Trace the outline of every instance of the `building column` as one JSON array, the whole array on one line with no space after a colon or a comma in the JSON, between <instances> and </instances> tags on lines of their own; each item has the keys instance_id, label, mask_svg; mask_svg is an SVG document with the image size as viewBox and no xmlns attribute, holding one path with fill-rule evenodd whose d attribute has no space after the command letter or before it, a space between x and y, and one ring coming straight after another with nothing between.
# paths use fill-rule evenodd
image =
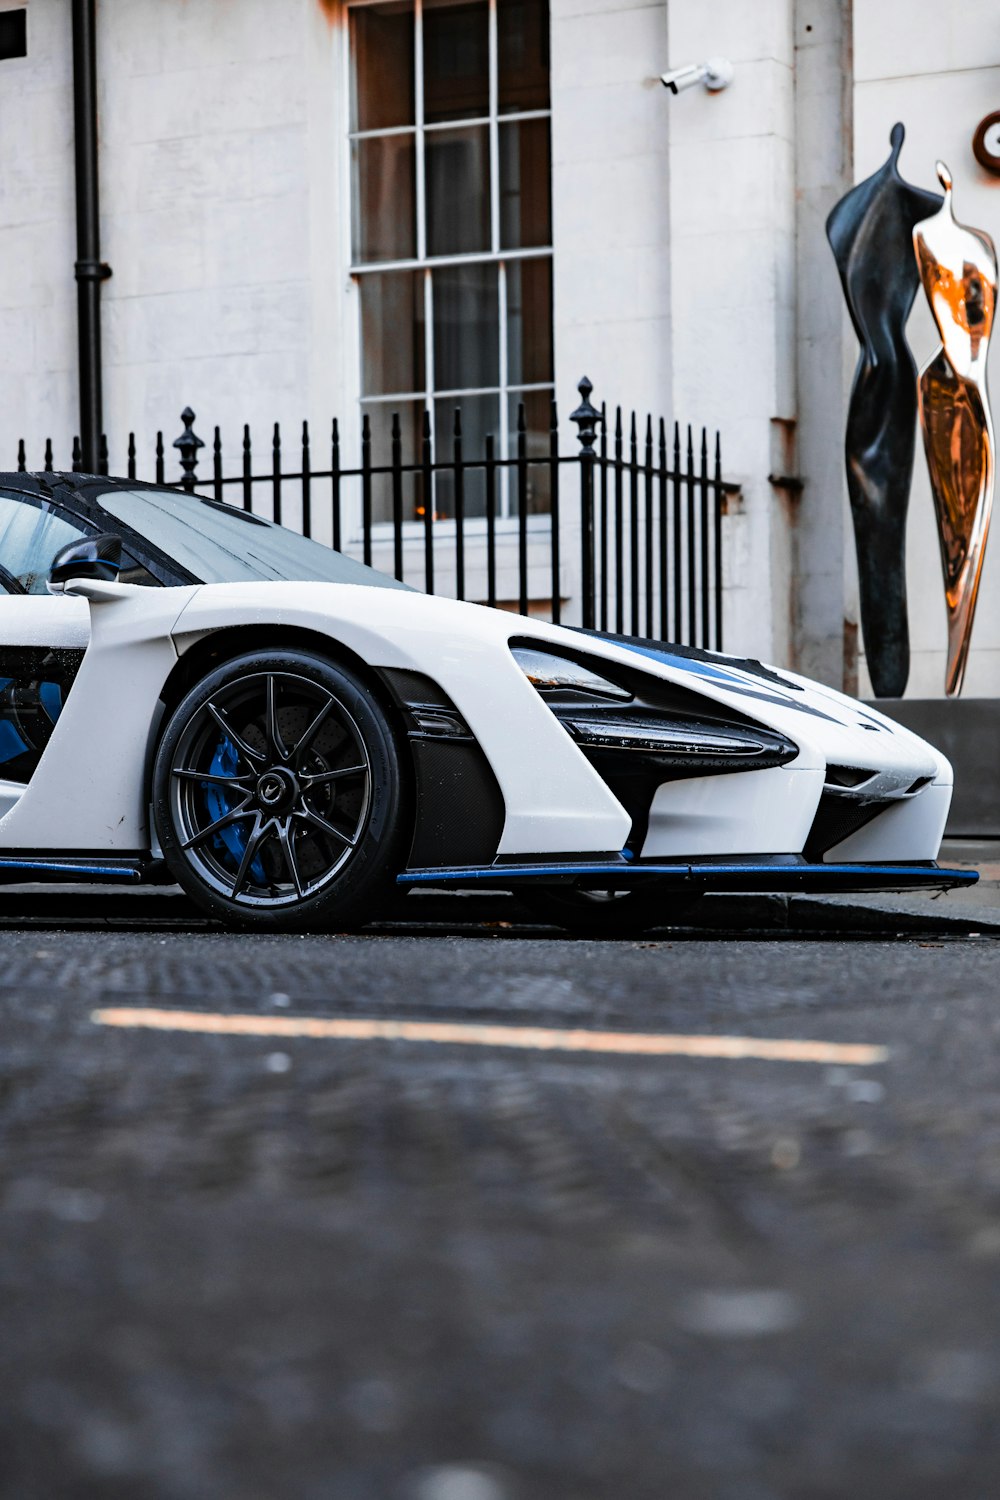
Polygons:
<instances>
[{"instance_id":1,"label":"building column","mask_svg":"<svg viewBox=\"0 0 1000 1500\"><path fill-rule=\"evenodd\" d=\"M798 670L840 689L858 691L858 591L852 527L845 478L844 441L847 406L858 351L824 225L831 208L853 184L851 0L796 0L795 55L796 94L797 264L797 384L798 388L797 471L803 482L793 534L793 662Z\"/></svg>"},{"instance_id":2,"label":"building column","mask_svg":"<svg viewBox=\"0 0 1000 1500\"><path fill-rule=\"evenodd\" d=\"M798 500L794 491L771 485L767 475L794 475L796 402L795 270L796 258L794 0L714 0L667 0L668 59L671 68L724 55L734 64L734 80L726 90L711 94L700 85L663 101L670 113L669 194L673 406L675 417L709 423L721 430L724 476L743 485L742 501L725 522L724 638L728 648L782 664L793 656L792 533Z\"/></svg>"}]
</instances>

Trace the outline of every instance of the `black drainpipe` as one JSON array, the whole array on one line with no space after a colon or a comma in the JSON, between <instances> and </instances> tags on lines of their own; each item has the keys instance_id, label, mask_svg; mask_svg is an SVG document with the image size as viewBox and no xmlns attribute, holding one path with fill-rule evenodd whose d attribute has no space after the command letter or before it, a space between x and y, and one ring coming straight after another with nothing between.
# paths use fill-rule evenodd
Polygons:
<instances>
[{"instance_id":1,"label":"black drainpipe","mask_svg":"<svg viewBox=\"0 0 1000 1500\"><path fill-rule=\"evenodd\" d=\"M103 424L100 306L100 282L111 275L111 268L100 259L95 20L95 0L72 0L77 258L75 264L78 311L78 374L82 471L97 474L100 460L99 447Z\"/></svg>"}]
</instances>

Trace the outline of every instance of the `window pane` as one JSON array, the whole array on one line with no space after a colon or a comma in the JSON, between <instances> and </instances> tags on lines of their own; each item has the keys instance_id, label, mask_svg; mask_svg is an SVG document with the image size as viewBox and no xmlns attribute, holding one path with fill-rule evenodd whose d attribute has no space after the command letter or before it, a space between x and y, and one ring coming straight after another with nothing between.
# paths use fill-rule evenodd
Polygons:
<instances>
[{"instance_id":1,"label":"window pane","mask_svg":"<svg viewBox=\"0 0 1000 1500\"><path fill-rule=\"evenodd\" d=\"M501 245L505 248L525 248L551 245L551 214L549 124L547 119L502 124L499 128Z\"/></svg>"},{"instance_id":2,"label":"window pane","mask_svg":"<svg viewBox=\"0 0 1000 1500\"><path fill-rule=\"evenodd\" d=\"M519 404L523 402L525 413L526 437L525 447L527 459L547 459L549 454L552 391L537 392L510 393L508 412L510 457L517 457L517 429ZM550 470L547 462L529 462L526 467L527 514L546 513L550 510ZM518 472L516 467L510 471L509 492L511 515L519 512L519 495Z\"/></svg>"},{"instance_id":3,"label":"window pane","mask_svg":"<svg viewBox=\"0 0 1000 1500\"><path fill-rule=\"evenodd\" d=\"M8 574L19 581L29 594L46 594L46 581L53 558L58 550L69 543L77 541L86 534L83 527L41 504L33 504L3 495L0 499L0 563Z\"/></svg>"},{"instance_id":4,"label":"window pane","mask_svg":"<svg viewBox=\"0 0 1000 1500\"><path fill-rule=\"evenodd\" d=\"M422 402L383 403L362 402L362 413L369 415L372 444L372 467L392 467L392 419L395 413L400 417L400 465L414 465L420 462L423 412L425 408ZM391 473L372 475L372 520L377 523L393 522L393 479ZM422 513L423 477L418 473L402 473L401 479L402 519L411 520Z\"/></svg>"},{"instance_id":5,"label":"window pane","mask_svg":"<svg viewBox=\"0 0 1000 1500\"><path fill-rule=\"evenodd\" d=\"M497 8L499 80L499 106L501 113L524 110L545 109L549 108L549 21L547 0L501 0Z\"/></svg>"},{"instance_id":6,"label":"window pane","mask_svg":"<svg viewBox=\"0 0 1000 1500\"><path fill-rule=\"evenodd\" d=\"M352 73L351 130L371 130L415 124L414 85L414 20L412 3L402 2L350 10L351 44L354 63Z\"/></svg>"},{"instance_id":7,"label":"window pane","mask_svg":"<svg viewBox=\"0 0 1000 1500\"><path fill-rule=\"evenodd\" d=\"M435 457L438 462L450 462L454 455L454 430L456 405L461 409L463 455L464 462L481 463L485 455L485 441L488 433L495 437L494 452L500 458L499 438L500 430L498 393L491 394L439 400L434 403ZM485 515L485 473L482 467L464 470L464 513L466 517L481 517ZM453 517L455 513L455 473L442 472L436 476L435 511L437 517ZM496 491L498 498L503 480L502 469L496 471Z\"/></svg>"},{"instance_id":8,"label":"window pane","mask_svg":"<svg viewBox=\"0 0 1000 1500\"><path fill-rule=\"evenodd\" d=\"M358 277L361 308L362 363L362 390L364 395L380 395L423 390L425 383L423 274L419 272L385 272Z\"/></svg>"},{"instance_id":9,"label":"window pane","mask_svg":"<svg viewBox=\"0 0 1000 1500\"><path fill-rule=\"evenodd\" d=\"M553 377L551 259L509 261L507 268L508 381L510 385L531 384L551 381Z\"/></svg>"},{"instance_id":10,"label":"window pane","mask_svg":"<svg viewBox=\"0 0 1000 1500\"><path fill-rule=\"evenodd\" d=\"M411 134L361 140L352 143L353 198L353 257L356 263L412 258L416 251L414 193L414 141Z\"/></svg>"},{"instance_id":11,"label":"window pane","mask_svg":"<svg viewBox=\"0 0 1000 1500\"><path fill-rule=\"evenodd\" d=\"M428 253L433 256L489 250L490 244L489 135L486 126L452 131L428 132L425 137Z\"/></svg>"},{"instance_id":12,"label":"window pane","mask_svg":"<svg viewBox=\"0 0 1000 1500\"><path fill-rule=\"evenodd\" d=\"M488 7L484 0L458 0L425 0L423 12L424 86L424 113L426 122L485 116L489 113L489 74Z\"/></svg>"},{"instance_id":13,"label":"window pane","mask_svg":"<svg viewBox=\"0 0 1000 1500\"><path fill-rule=\"evenodd\" d=\"M434 321L434 382L436 391L495 386L499 384L498 276L497 267L491 264L445 267L432 271Z\"/></svg>"}]
</instances>

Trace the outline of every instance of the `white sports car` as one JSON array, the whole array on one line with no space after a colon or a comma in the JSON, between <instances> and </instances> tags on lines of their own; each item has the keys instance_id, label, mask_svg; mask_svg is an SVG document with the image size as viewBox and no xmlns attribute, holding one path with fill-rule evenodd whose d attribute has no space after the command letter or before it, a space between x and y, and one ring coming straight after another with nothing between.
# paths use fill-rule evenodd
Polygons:
<instances>
[{"instance_id":1,"label":"white sports car","mask_svg":"<svg viewBox=\"0 0 1000 1500\"><path fill-rule=\"evenodd\" d=\"M547 918L592 932L633 930L669 919L703 891L947 887L977 878L935 865L951 797L952 769L933 748L872 710L827 688L752 661L551 625L413 591L315 542L214 500L129 481L54 474L0 476L0 869L6 879L176 880L208 914L260 930L344 927L373 916L393 885L513 888Z\"/></svg>"}]
</instances>

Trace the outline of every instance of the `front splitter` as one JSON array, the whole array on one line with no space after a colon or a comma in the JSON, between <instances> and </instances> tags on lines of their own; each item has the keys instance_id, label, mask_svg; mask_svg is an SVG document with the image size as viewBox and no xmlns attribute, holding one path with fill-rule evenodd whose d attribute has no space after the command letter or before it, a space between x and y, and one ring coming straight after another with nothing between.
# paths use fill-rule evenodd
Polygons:
<instances>
[{"instance_id":1,"label":"front splitter","mask_svg":"<svg viewBox=\"0 0 1000 1500\"><path fill-rule=\"evenodd\" d=\"M636 889L651 881L708 891L800 892L894 891L918 888L943 890L975 884L980 879L977 871L943 868L932 862L889 864L825 864L735 861L640 862L630 863L621 860L590 863L576 862L531 863L407 870L397 877L398 884L408 887L421 886L510 889L528 884L569 885L584 889Z\"/></svg>"}]
</instances>

